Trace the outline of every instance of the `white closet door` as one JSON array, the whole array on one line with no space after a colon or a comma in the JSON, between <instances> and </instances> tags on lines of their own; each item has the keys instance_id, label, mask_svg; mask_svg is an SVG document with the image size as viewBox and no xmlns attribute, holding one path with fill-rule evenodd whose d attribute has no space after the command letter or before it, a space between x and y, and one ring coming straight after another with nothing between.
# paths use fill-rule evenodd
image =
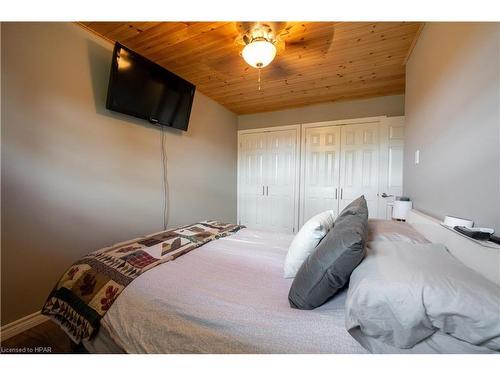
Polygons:
<instances>
[{"instance_id":1,"label":"white closet door","mask_svg":"<svg viewBox=\"0 0 500 375\"><path fill-rule=\"evenodd\" d=\"M253 133L249 134L240 135L239 181L239 209L240 223L250 228L261 229L266 229L267 212L265 190L268 158L267 153L267 137L266 133Z\"/></svg>"},{"instance_id":2,"label":"white closet door","mask_svg":"<svg viewBox=\"0 0 500 375\"><path fill-rule=\"evenodd\" d=\"M380 130L380 152L379 207L379 218L391 219L392 215L392 204L396 196L401 196L403 193L403 166L404 144L405 131L404 124L404 116L387 118L381 125Z\"/></svg>"},{"instance_id":3,"label":"white closet door","mask_svg":"<svg viewBox=\"0 0 500 375\"><path fill-rule=\"evenodd\" d=\"M275 231L294 233L296 218L296 210L297 204L295 191L297 168L297 130L269 131L267 138L268 142L268 153L269 161L267 171L266 196L266 217L267 229Z\"/></svg>"},{"instance_id":4,"label":"white closet door","mask_svg":"<svg viewBox=\"0 0 500 375\"><path fill-rule=\"evenodd\" d=\"M341 192L339 208L341 210L347 206L351 201L363 194L367 201L370 217L378 217L378 195L379 157L378 124L368 123L366 124L359 124L342 126L341 133L341 161L340 186Z\"/></svg>"},{"instance_id":5,"label":"white closet door","mask_svg":"<svg viewBox=\"0 0 500 375\"><path fill-rule=\"evenodd\" d=\"M341 130L340 126L324 126L322 127L309 127L304 130L305 141L302 164L302 196L301 225L303 225L308 219L317 214L326 210L334 210L336 216L338 213L338 203L339 193L338 189L340 172L340 140Z\"/></svg>"}]
</instances>

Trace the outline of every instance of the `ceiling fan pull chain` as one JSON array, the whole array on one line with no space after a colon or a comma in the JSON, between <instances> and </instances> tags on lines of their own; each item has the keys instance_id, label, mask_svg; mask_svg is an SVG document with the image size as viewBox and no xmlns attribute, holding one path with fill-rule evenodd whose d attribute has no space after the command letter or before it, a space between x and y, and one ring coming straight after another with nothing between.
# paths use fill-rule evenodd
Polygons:
<instances>
[{"instance_id":1,"label":"ceiling fan pull chain","mask_svg":"<svg viewBox=\"0 0 500 375\"><path fill-rule=\"evenodd\" d=\"M261 68L258 68L258 90L261 91Z\"/></svg>"}]
</instances>

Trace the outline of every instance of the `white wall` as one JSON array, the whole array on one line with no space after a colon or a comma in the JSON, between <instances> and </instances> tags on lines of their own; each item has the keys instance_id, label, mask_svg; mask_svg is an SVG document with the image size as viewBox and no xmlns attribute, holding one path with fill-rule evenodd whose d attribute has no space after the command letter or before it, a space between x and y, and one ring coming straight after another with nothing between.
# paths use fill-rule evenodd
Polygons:
<instances>
[{"instance_id":1,"label":"white wall","mask_svg":"<svg viewBox=\"0 0 500 375\"><path fill-rule=\"evenodd\" d=\"M113 243L160 230L162 226L162 175L160 141L160 130L141 120L108 111L104 108L113 46L73 24L65 23L3 23L1 35L2 111L2 208L2 287L1 300L3 325L40 309L46 297L66 267L85 253ZM170 193L170 227L210 218L232 222L236 221L236 136L237 118L234 114L198 92L194 101L188 133L168 129L167 140L168 174Z\"/></svg>"},{"instance_id":2,"label":"white wall","mask_svg":"<svg viewBox=\"0 0 500 375\"><path fill-rule=\"evenodd\" d=\"M404 167L404 193L412 198L416 208L439 218L447 214L474 219L477 225L497 228L500 232L500 32L500 23L428 23L425 27L407 65L405 114L406 118L405 160ZM414 165L414 152L420 149L420 164Z\"/></svg>"},{"instance_id":3,"label":"white wall","mask_svg":"<svg viewBox=\"0 0 500 375\"><path fill-rule=\"evenodd\" d=\"M404 95L394 95L392 96L386 96L349 101L344 101L320 104L278 111L238 116L238 129L242 130L265 127L315 122L340 120L365 117L380 116L400 116L404 115Z\"/></svg>"}]
</instances>

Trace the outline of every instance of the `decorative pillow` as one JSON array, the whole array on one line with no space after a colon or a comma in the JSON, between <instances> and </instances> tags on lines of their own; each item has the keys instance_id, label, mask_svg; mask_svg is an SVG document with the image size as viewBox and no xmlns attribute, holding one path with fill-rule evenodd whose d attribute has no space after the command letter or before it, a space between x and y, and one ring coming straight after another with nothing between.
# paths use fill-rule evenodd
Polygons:
<instances>
[{"instance_id":1,"label":"decorative pillow","mask_svg":"<svg viewBox=\"0 0 500 375\"><path fill-rule=\"evenodd\" d=\"M294 238L289 248L284 265L284 278L294 278L300 267L310 254L333 226L334 224L334 214L332 210L329 210L316 215L307 221L302 227Z\"/></svg>"},{"instance_id":2,"label":"decorative pillow","mask_svg":"<svg viewBox=\"0 0 500 375\"><path fill-rule=\"evenodd\" d=\"M368 210L366 201L362 195L343 210L335 222L333 227L301 266L293 282L288 296L291 307L302 309L313 309L323 304L342 288L346 285L352 272L363 259L365 252L365 244L368 232Z\"/></svg>"}]
</instances>

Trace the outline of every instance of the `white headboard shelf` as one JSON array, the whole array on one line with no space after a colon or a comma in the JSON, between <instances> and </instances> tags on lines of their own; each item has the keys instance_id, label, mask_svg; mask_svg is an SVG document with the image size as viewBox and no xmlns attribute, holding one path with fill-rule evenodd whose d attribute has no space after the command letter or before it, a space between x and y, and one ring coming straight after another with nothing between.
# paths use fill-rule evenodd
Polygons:
<instances>
[{"instance_id":1,"label":"white headboard shelf","mask_svg":"<svg viewBox=\"0 0 500 375\"><path fill-rule=\"evenodd\" d=\"M453 232L461 236L470 241L472 241L480 245L481 246L495 249L500 250L500 245L490 241L478 240L474 239L463 234L457 231L453 228L445 225L442 223L439 224L444 228Z\"/></svg>"},{"instance_id":2,"label":"white headboard shelf","mask_svg":"<svg viewBox=\"0 0 500 375\"><path fill-rule=\"evenodd\" d=\"M500 248L488 247L462 235L441 225L440 221L423 213L416 210L411 210L408 215L407 222L430 241L434 243L440 243L446 246L449 252L468 267L480 273L485 277L500 286Z\"/></svg>"}]
</instances>

